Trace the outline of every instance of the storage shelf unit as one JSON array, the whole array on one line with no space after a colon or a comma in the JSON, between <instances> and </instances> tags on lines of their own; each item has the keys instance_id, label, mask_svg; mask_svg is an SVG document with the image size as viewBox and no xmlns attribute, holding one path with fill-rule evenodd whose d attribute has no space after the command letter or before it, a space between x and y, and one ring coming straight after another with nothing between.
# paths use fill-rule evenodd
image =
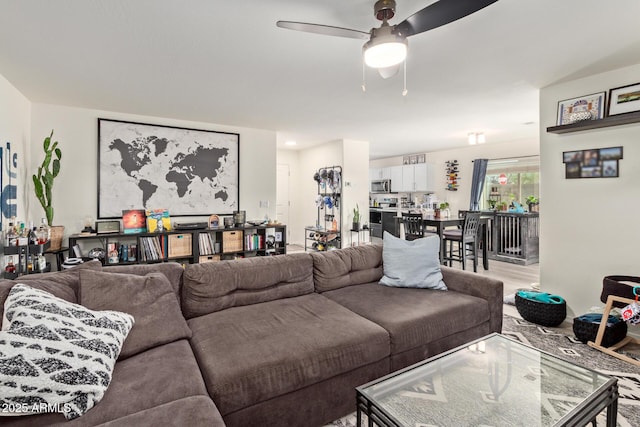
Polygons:
<instances>
[{"instance_id":1,"label":"storage shelf unit","mask_svg":"<svg viewBox=\"0 0 640 427\"><path fill-rule=\"evenodd\" d=\"M42 244L35 244L15 246L4 246L3 250L4 256L11 256L16 255L18 259L14 259L14 264L16 268L15 273L4 272L3 276L7 279L14 279L25 274L32 274L46 272L50 271L50 264L47 263L47 266L44 271L29 271L27 268L27 261L30 255L38 255L45 252L50 246L50 240Z\"/></svg>"},{"instance_id":2,"label":"storage shelf unit","mask_svg":"<svg viewBox=\"0 0 640 427\"><path fill-rule=\"evenodd\" d=\"M341 246L340 232L320 229L313 227L305 227L305 251L325 251L333 249L339 249Z\"/></svg>"},{"instance_id":3,"label":"storage shelf unit","mask_svg":"<svg viewBox=\"0 0 640 427\"><path fill-rule=\"evenodd\" d=\"M77 244L88 244L93 241L99 241L101 246L106 250L110 243L118 245L122 243L136 244L135 261L123 261L120 256L119 262L110 264L108 260L108 253L103 261L103 265L121 265L145 263L154 263L170 261L183 261L189 263L207 262L257 256L281 255L286 253L286 224L238 227L191 230L177 230L159 233L84 235L73 235L69 237L69 245L71 249Z\"/></svg>"},{"instance_id":4,"label":"storage shelf unit","mask_svg":"<svg viewBox=\"0 0 640 427\"><path fill-rule=\"evenodd\" d=\"M317 209L317 219L315 227L305 227L305 250L322 251L333 249L338 249L342 247L341 223L342 219L342 201L341 197L342 181L342 166L327 166L319 169L316 174L318 178L318 198L325 200L329 198L330 206L323 202Z\"/></svg>"}]
</instances>

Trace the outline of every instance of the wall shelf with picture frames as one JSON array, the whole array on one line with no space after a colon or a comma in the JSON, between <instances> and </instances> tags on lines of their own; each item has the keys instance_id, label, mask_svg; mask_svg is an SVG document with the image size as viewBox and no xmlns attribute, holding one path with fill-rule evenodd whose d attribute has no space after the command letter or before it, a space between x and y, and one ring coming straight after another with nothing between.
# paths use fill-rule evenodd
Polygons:
<instances>
[{"instance_id":1,"label":"wall shelf with picture frames","mask_svg":"<svg viewBox=\"0 0 640 427\"><path fill-rule=\"evenodd\" d=\"M629 124L640 123L640 111L638 112L633 112L620 115L609 116L596 120L589 120L563 125L547 127L547 133L562 134L582 131Z\"/></svg>"}]
</instances>

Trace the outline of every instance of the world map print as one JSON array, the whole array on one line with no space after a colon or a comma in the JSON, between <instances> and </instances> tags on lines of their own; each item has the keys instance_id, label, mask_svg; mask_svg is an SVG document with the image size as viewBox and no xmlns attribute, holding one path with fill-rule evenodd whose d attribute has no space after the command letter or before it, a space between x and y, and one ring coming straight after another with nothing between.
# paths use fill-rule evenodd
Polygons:
<instances>
[{"instance_id":1,"label":"world map print","mask_svg":"<svg viewBox=\"0 0 640 427\"><path fill-rule=\"evenodd\" d=\"M98 209L100 218L113 218L122 217L122 210L168 208L172 216L194 215L229 214L238 209L238 165L239 135L235 134L196 130L99 119L99 192Z\"/></svg>"}]
</instances>

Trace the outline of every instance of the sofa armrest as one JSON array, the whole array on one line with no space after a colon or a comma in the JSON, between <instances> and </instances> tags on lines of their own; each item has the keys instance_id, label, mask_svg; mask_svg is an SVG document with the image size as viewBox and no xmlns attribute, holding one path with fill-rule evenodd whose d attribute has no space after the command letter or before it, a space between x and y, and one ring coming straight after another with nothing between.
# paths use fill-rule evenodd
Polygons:
<instances>
[{"instance_id":1,"label":"sofa armrest","mask_svg":"<svg viewBox=\"0 0 640 427\"><path fill-rule=\"evenodd\" d=\"M503 312L503 282L498 280L477 274L464 271L445 266L441 266L444 282L450 290L455 291L484 299L488 302L490 314L490 323L491 331L500 333L502 328Z\"/></svg>"}]
</instances>

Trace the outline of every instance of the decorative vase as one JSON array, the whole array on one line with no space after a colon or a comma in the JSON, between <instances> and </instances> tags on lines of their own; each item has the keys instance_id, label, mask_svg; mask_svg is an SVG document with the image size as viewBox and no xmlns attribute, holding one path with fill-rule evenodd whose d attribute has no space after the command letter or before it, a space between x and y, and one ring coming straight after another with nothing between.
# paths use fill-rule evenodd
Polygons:
<instances>
[{"instance_id":1,"label":"decorative vase","mask_svg":"<svg viewBox=\"0 0 640 427\"><path fill-rule=\"evenodd\" d=\"M434 209L434 217L437 218L441 218L441 210L439 209Z\"/></svg>"},{"instance_id":2,"label":"decorative vase","mask_svg":"<svg viewBox=\"0 0 640 427\"><path fill-rule=\"evenodd\" d=\"M50 226L50 246L49 251L56 251L61 249L65 226Z\"/></svg>"}]
</instances>

